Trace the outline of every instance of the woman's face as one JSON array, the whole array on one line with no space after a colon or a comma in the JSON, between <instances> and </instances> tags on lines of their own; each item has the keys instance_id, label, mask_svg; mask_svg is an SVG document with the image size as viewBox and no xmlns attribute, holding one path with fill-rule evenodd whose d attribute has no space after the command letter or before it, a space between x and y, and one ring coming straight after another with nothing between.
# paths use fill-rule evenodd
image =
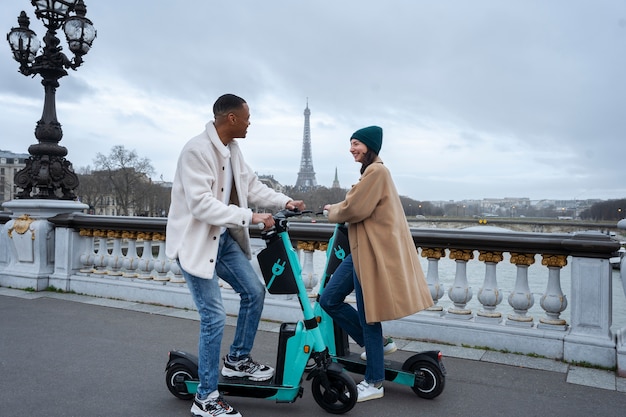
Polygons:
<instances>
[{"instance_id":1,"label":"woman's face","mask_svg":"<svg viewBox=\"0 0 626 417\"><path fill-rule=\"evenodd\" d=\"M368 152L368 148L365 144L356 139L351 139L350 144L350 153L353 155L355 162L358 162L362 163L366 153Z\"/></svg>"}]
</instances>

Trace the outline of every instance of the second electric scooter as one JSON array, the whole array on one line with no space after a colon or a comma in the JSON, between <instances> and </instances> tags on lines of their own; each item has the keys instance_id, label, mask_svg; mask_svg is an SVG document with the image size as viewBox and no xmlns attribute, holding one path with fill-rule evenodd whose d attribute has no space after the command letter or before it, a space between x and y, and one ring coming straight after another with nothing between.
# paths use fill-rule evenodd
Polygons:
<instances>
[{"instance_id":1,"label":"second electric scooter","mask_svg":"<svg viewBox=\"0 0 626 417\"><path fill-rule=\"evenodd\" d=\"M350 352L347 333L336 324L332 319L319 305L319 297L322 293L332 274L342 261L350 252L347 227L343 224L336 224L333 234L328 243L326 264L320 283L317 300L314 305L314 310L322 333L330 350L331 356L348 371L361 375L365 374L366 362L360 358L360 354ZM444 388L446 371L442 359L442 353L438 351L424 351L411 356L402 363L395 361L385 360L385 380L397 383L411 387L415 394L422 398L431 399L441 394Z\"/></svg>"}]
</instances>

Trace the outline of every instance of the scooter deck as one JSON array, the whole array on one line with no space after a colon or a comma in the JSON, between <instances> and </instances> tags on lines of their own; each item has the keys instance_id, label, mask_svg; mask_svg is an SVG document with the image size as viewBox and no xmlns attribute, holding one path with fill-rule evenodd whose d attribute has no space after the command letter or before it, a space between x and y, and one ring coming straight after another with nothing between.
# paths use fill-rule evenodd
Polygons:
<instances>
[{"instance_id":1,"label":"scooter deck","mask_svg":"<svg viewBox=\"0 0 626 417\"><path fill-rule=\"evenodd\" d=\"M274 377L271 378L265 381L253 381L247 378L243 377L227 377L220 375L218 379L218 383L221 384L246 385L269 386L274 385Z\"/></svg>"},{"instance_id":2,"label":"scooter deck","mask_svg":"<svg viewBox=\"0 0 626 417\"><path fill-rule=\"evenodd\" d=\"M300 386L291 387L293 386L276 385L274 382L274 377L266 381L253 381L246 378L239 378L225 377L220 375L218 382L218 387L220 392L225 395L230 395L243 397L256 398L274 399L278 402L292 402L302 395L304 389Z\"/></svg>"},{"instance_id":3,"label":"scooter deck","mask_svg":"<svg viewBox=\"0 0 626 417\"><path fill-rule=\"evenodd\" d=\"M274 399L278 402L294 402L298 397L302 397L303 389L301 386L280 386L274 384L274 377L266 381L252 381L246 378L228 378L220 375L218 382L218 389L223 394L243 397L256 398ZM196 380L185 381L187 388L187 392L195 395L199 381Z\"/></svg>"},{"instance_id":4,"label":"scooter deck","mask_svg":"<svg viewBox=\"0 0 626 417\"><path fill-rule=\"evenodd\" d=\"M415 375L414 373L402 370L403 363L395 360L385 359L384 363L385 369L385 380L409 386L415 386ZM357 374L364 375L366 368L366 362L360 358L360 353L350 353L344 356L333 357L337 362L343 366L345 370Z\"/></svg>"}]
</instances>

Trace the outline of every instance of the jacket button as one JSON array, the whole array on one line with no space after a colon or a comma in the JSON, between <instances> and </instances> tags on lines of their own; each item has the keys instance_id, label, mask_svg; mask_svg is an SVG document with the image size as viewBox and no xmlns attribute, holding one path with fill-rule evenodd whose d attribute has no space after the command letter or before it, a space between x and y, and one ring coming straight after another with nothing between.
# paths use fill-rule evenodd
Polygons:
<instances>
[{"instance_id":1,"label":"jacket button","mask_svg":"<svg viewBox=\"0 0 626 417\"><path fill-rule=\"evenodd\" d=\"M218 238L215 236L214 235L212 239L215 240Z\"/></svg>"},{"instance_id":2,"label":"jacket button","mask_svg":"<svg viewBox=\"0 0 626 417\"><path fill-rule=\"evenodd\" d=\"M210 259L210 263L213 263L215 261L212 259Z\"/></svg>"}]
</instances>

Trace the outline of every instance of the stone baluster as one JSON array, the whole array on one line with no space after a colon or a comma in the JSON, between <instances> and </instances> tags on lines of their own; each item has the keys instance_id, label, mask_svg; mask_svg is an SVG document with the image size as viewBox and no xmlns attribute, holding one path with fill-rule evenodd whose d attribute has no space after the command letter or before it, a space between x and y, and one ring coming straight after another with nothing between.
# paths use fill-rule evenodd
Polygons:
<instances>
[{"instance_id":1,"label":"stone baluster","mask_svg":"<svg viewBox=\"0 0 626 417\"><path fill-rule=\"evenodd\" d=\"M154 258L152 252L152 248L151 233L147 232L142 232L138 234L138 239L143 241L142 253L138 265L138 278L147 280L152 279L151 273L153 268L154 262Z\"/></svg>"},{"instance_id":2,"label":"stone baluster","mask_svg":"<svg viewBox=\"0 0 626 417\"><path fill-rule=\"evenodd\" d=\"M106 274L107 260L109 254L108 252L106 236L106 232L101 230L94 230L94 239L98 238L97 239L98 244L97 249L94 255L94 269L93 273L103 275L101 274Z\"/></svg>"},{"instance_id":3,"label":"stone baluster","mask_svg":"<svg viewBox=\"0 0 626 417\"><path fill-rule=\"evenodd\" d=\"M532 316L528 316L528 311L534 304L534 297L530 290L528 283L528 267L535 263L535 254L521 253L513 253L512 251L510 261L512 264L516 265L517 271L515 286L513 291L508 298L509 305L513 308L515 314L509 314L506 324L527 327L533 327L534 320Z\"/></svg>"},{"instance_id":4,"label":"stone baluster","mask_svg":"<svg viewBox=\"0 0 626 417\"><path fill-rule=\"evenodd\" d=\"M83 267L78 271L82 274L89 274L93 273L94 269L94 262L95 256L94 247L95 249L93 230L91 229L82 229L79 231L79 235L87 239L87 243L85 251L80 257L80 262Z\"/></svg>"},{"instance_id":5,"label":"stone baluster","mask_svg":"<svg viewBox=\"0 0 626 417\"><path fill-rule=\"evenodd\" d=\"M456 264L455 280L447 295L454 304L454 306L448 309L449 317L467 319L472 319L472 310L466 308L467 303L471 300L473 293L471 288L468 283L467 276L467 262L473 258L473 250L450 249L449 258L455 260Z\"/></svg>"},{"instance_id":6,"label":"stone baluster","mask_svg":"<svg viewBox=\"0 0 626 417\"><path fill-rule=\"evenodd\" d=\"M112 251L107 257L107 261L108 269L107 274L113 276L121 276L122 274L121 269L123 265L123 254L121 248L121 232L112 230L107 231L107 238L108 238L113 240L113 246Z\"/></svg>"},{"instance_id":7,"label":"stone baluster","mask_svg":"<svg viewBox=\"0 0 626 417\"><path fill-rule=\"evenodd\" d=\"M326 267L328 263L328 258L329 254L327 253L329 248L328 246L328 242L315 242L316 256L324 256L325 259L324 264L325 265L322 274L326 274ZM313 288L309 294L309 298L315 298L319 293L319 288L322 283L320 278L316 276L317 283Z\"/></svg>"},{"instance_id":8,"label":"stone baluster","mask_svg":"<svg viewBox=\"0 0 626 417\"><path fill-rule=\"evenodd\" d=\"M313 258L315 253L316 247L316 242L312 241L297 241L297 250L303 250L302 263L302 270L301 275L307 291L311 291L315 286L318 282L318 278L315 272L314 267Z\"/></svg>"},{"instance_id":9,"label":"stone baluster","mask_svg":"<svg viewBox=\"0 0 626 417\"><path fill-rule=\"evenodd\" d=\"M160 233L154 233L152 237L153 241L157 242L158 253L157 257L154 261L153 266L153 271L157 273L152 277L156 281L167 281L170 279L167 275L170 267L170 263L167 258L165 254L165 235Z\"/></svg>"},{"instance_id":10,"label":"stone baluster","mask_svg":"<svg viewBox=\"0 0 626 417\"><path fill-rule=\"evenodd\" d=\"M560 281L561 268L567 265L567 257L564 255L548 255L544 254L542 257L542 265L547 266L549 271L548 282L545 293L541 296L540 303L541 307L546 311L546 318L540 318L538 328L547 328L561 330L567 330L567 323L564 319L560 318L560 314L566 309L568 304L566 296L563 294Z\"/></svg>"},{"instance_id":11,"label":"stone baluster","mask_svg":"<svg viewBox=\"0 0 626 417\"><path fill-rule=\"evenodd\" d=\"M122 234L122 238L128 242L128 247L124 259L122 269L122 276L128 278L134 278L138 276L137 271L138 266L139 258L137 254L136 243L136 233L129 231L124 231Z\"/></svg>"},{"instance_id":12,"label":"stone baluster","mask_svg":"<svg viewBox=\"0 0 626 417\"><path fill-rule=\"evenodd\" d=\"M443 285L440 284L439 275L439 270L438 268L440 259L445 256L445 249L441 248L422 248L421 256L428 259L428 268L426 276L426 280L430 291L431 296L434 302L433 306L427 309L427 311L440 312L443 314L443 306L438 305L438 301L444 296L445 292Z\"/></svg>"},{"instance_id":13,"label":"stone baluster","mask_svg":"<svg viewBox=\"0 0 626 417\"><path fill-rule=\"evenodd\" d=\"M501 313L496 311L496 307L503 301L503 292L498 288L497 281L497 264L503 260L502 252L483 251L479 251L479 260L485 263L485 276L483 286L479 289L477 297L483 308L477 312L477 321L492 321L499 322L503 319Z\"/></svg>"},{"instance_id":14,"label":"stone baluster","mask_svg":"<svg viewBox=\"0 0 626 417\"><path fill-rule=\"evenodd\" d=\"M183 284L186 282L183 275L180 267L178 263L175 259L169 259L170 267L169 266L170 272L169 271L170 279L170 283L174 283Z\"/></svg>"}]
</instances>

